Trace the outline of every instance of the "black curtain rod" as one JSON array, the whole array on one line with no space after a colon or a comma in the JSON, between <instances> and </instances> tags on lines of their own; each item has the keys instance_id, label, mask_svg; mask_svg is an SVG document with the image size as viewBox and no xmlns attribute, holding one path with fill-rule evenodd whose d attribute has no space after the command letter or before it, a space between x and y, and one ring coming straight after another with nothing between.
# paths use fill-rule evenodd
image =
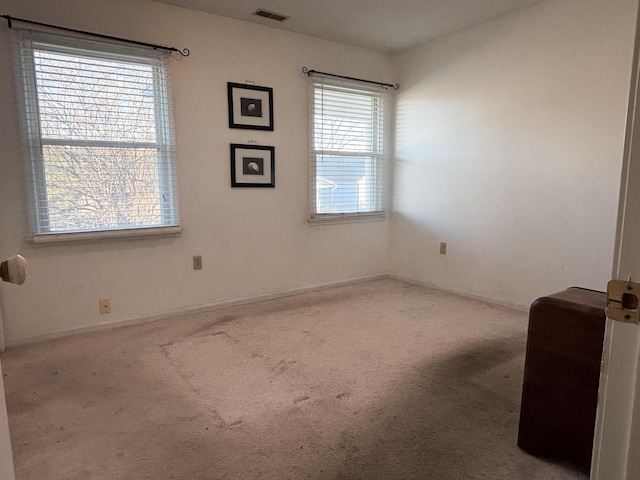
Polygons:
<instances>
[{"instance_id":1,"label":"black curtain rod","mask_svg":"<svg viewBox=\"0 0 640 480\"><path fill-rule=\"evenodd\" d=\"M34 21L8 16L10 15L0 15L3 18L7 20L8 27L12 29L12 21L14 21L41 26L65 31L72 32L104 39L113 40L148 47L155 49L159 49L178 53L184 57L189 56L190 52L186 47L182 50L173 47L169 47L142 42L106 35L69 28Z\"/></svg>"},{"instance_id":2,"label":"black curtain rod","mask_svg":"<svg viewBox=\"0 0 640 480\"><path fill-rule=\"evenodd\" d=\"M307 67L302 67L302 73L309 76L313 74L317 74L322 75L338 78L350 80L386 87L392 88L395 90L399 90L399 84L392 84L362 79L357 78L353 77L339 75L330 73L307 69Z\"/></svg>"}]
</instances>

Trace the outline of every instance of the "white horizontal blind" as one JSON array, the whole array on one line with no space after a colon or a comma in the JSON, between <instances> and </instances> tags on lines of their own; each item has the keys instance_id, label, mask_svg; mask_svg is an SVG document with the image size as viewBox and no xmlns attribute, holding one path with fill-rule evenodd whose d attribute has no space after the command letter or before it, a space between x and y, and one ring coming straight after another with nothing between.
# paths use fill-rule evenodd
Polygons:
<instances>
[{"instance_id":1,"label":"white horizontal blind","mask_svg":"<svg viewBox=\"0 0 640 480\"><path fill-rule=\"evenodd\" d=\"M167 53L147 49L27 31L21 31L16 61L24 108L24 125L29 154L29 181L32 195L31 210L32 234L37 235L179 226L173 124Z\"/></svg>"},{"instance_id":2,"label":"white horizontal blind","mask_svg":"<svg viewBox=\"0 0 640 480\"><path fill-rule=\"evenodd\" d=\"M339 80L315 75L311 77L311 103L310 107L311 145L310 183L311 187L311 214L315 217L383 212L385 208L386 164L386 117L387 92L380 86L369 86L360 82Z\"/></svg>"}]
</instances>

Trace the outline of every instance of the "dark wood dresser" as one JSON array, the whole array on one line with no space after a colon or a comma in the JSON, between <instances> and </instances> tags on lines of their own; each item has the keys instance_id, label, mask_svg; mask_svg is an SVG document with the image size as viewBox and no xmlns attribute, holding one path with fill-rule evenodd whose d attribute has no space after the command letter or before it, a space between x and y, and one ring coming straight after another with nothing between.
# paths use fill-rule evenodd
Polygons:
<instances>
[{"instance_id":1,"label":"dark wood dresser","mask_svg":"<svg viewBox=\"0 0 640 480\"><path fill-rule=\"evenodd\" d=\"M532 304L530 311L518 441L518 446L530 454L550 456L569 462L584 471L589 471L591 460L605 323L606 293L574 287L539 299Z\"/></svg>"}]
</instances>

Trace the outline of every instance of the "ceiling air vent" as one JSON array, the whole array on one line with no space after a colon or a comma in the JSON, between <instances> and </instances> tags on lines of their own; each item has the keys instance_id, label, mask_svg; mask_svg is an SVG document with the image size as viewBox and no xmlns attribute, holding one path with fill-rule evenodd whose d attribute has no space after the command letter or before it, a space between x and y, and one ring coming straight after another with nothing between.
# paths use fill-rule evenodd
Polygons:
<instances>
[{"instance_id":1,"label":"ceiling air vent","mask_svg":"<svg viewBox=\"0 0 640 480\"><path fill-rule=\"evenodd\" d=\"M252 13L254 15L262 17L281 22L289 18L289 17L281 14L262 9L259 9Z\"/></svg>"}]
</instances>

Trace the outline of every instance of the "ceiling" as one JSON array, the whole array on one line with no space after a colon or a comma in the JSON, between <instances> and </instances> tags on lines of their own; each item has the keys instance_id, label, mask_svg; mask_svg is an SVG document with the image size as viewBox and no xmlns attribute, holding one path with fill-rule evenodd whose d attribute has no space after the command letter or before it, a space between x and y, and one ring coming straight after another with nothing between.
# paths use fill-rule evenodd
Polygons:
<instances>
[{"instance_id":1,"label":"ceiling","mask_svg":"<svg viewBox=\"0 0 640 480\"><path fill-rule=\"evenodd\" d=\"M457 30L542 2L547 0L155 0L160 2L202 11L343 43L386 52L393 52L416 45ZM252 15L258 9L263 9L290 17L284 23Z\"/></svg>"}]
</instances>

